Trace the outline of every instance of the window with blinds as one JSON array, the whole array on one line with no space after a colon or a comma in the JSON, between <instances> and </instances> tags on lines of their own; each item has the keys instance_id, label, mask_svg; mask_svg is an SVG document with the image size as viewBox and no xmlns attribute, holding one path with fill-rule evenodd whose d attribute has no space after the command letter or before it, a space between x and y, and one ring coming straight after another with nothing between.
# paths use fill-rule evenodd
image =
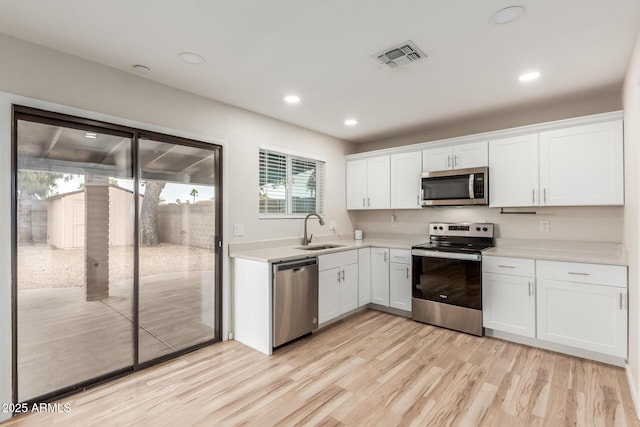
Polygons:
<instances>
[{"instance_id":1,"label":"window with blinds","mask_svg":"<svg viewBox=\"0 0 640 427\"><path fill-rule=\"evenodd\" d=\"M323 201L324 197L324 176L325 162L284 153L261 148L259 154L259 212L262 217L293 217L304 216L308 213L324 213Z\"/></svg>"}]
</instances>

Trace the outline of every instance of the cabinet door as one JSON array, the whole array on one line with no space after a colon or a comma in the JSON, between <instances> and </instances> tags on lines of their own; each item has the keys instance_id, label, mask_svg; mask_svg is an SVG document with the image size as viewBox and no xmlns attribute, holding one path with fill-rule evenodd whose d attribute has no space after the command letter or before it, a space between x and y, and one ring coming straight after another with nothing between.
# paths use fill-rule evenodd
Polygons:
<instances>
[{"instance_id":1,"label":"cabinet door","mask_svg":"<svg viewBox=\"0 0 640 427\"><path fill-rule=\"evenodd\" d=\"M360 159L358 160L349 160L346 164L346 179L347 185L346 189L347 205L347 209L366 209L367 185L367 163L366 159Z\"/></svg>"},{"instance_id":2,"label":"cabinet door","mask_svg":"<svg viewBox=\"0 0 640 427\"><path fill-rule=\"evenodd\" d=\"M449 146L439 148L427 149L422 151L422 171L425 172L438 171L452 169L453 167L453 149Z\"/></svg>"},{"instance_id":3,"label":"cabinet door","mask_svg":"<svg viewBox=\"0 0 640 427\"><path fill-rule=\"evenodd\" d=\"M389 249L385 248L371 248L371 291L372 293L371 302L380 305L387 307L389 306Z\"/></svg>"},{"instance_id":4,"label":"cabinet door","mask_svg":"<svg viewBox=\"0 0 640 427\"><path fill-rule=\"evenodd\" d=\"M318 321L320 325L337 317L340 314L339 309L339 294L338 281L341 276L341 268L334 268L330 269L319 271L319 280Z\"/></svg>"},{"instance_id":5,"label":"cabinet door","mask_svg":"<svg viewBox=\"0 0 640 427\"><path fill-rule=\"evenodd\" d=\"M380 156L367 159L367 209L390 209L390 156Z\"/></svg>"},{"instance_id":6,"label":"cabinet door","mask_svg":"<svg viewBox=\"0 0 640 427\"><path fill-rule=\"evenodd\" d=\"M627 289L608 286L595 285L543 279L538 279L537 292L537 334L539 339L623 358L627 358Z\"/></svg>"},{"instance_id":7,"label":"cabinet door","mask_svg":"<svg viewBox=\"0 0 640 427\"><path fill-rule=\"evenodd\" d=\"M413 152L409 153L395 154L391 156L391 189L390 193L391 197L391 209L412 209L421 208L420 202L421 180L420 175L422 168L422 152Z\"/></svg>"},{"instance_id":8,"label":"cabinet door","mask_svg":"<svg viewBox=\"0 0 640 427\"><path fill-rule=\"evenodd\" d=\"M542 192L541 204L558 206L597 205L624 205L623 164L623 133L621 121L614 121L545 132L540 133L540 188Z\"/></svg>"},{"instance_id":9,"label":"cabinet door","mask_svg":"<svg viewBox=\"0 0 640 427\"><path fill-rule=\"evenodd\" d=\"M532 134L515 137L493 140L489 141L489 187L490 207L496 207L533 206L538 205L539 198L538 189L538 134Z\"/></svg>"},{"instance_id":10,"label":"cabinet door","mask_svg":"<svg viewBox=\"0 0 640 427\"><path fill-rule=\"evenodd\" d=\"M390 303L390 307L408 311L412 311L411 300L411 265L407 264L394 263L390 263L390 283L389 287Z\"/></svg>"},{"instance_id":11,"label":"cabinet door","mask_svg":"<svg viewBox=\"0 0 640 427\"><path fill-rule=\"evenodd\" d=\"M360 307L371 303L371 249L369 248L358 249L358 285L359 305Z\"/></svg>"},{"instance_id":12,"label":"cabinet door","mask_svg":"<svg viewBox=\"0 0 640 427\"><path fill-rule=\"evenodd\" d=\"M456 169L483 167L488 165L488 141L480 141L478 142L470 143L458 145L453 147L453 168Z\"/></svg>"},{"instance_id":13,"label":"cabinet door","mask_svg":"<svg viewBox=\"0 0 640 427\"><path fill-rule=\"evenodd\" d=\"M355 309L358 307L358 264L350 264L341 268L341 276L339 284L339 313L343 314Z\"/></svg>"},{"instance_id":14,"label":"cabinet door","mask_svg":"<svg viewBox=\"0 0 640 427\"><path fill-rule=\"evenodd\" d=\"M533 338L535 337L535 279L531 277L523 277L490 273L483 273L483 327Z\"/></svg>"}]
</instances>

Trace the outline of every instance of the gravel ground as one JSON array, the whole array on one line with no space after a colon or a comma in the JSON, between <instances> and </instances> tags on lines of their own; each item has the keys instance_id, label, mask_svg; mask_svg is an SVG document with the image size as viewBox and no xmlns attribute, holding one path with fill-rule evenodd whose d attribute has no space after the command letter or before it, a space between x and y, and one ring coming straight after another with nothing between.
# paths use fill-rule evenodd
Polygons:
<instances>
[{"instance_id":1,"label":"gravel ground","mask_svg":"<svg viewBox=\"0 0 640 427\"><path fill-rule=\"evenodd\" d=\"M84 249L57 249L45 244L18 246L18 289L85 287L85 278ZM214 260L214 254L208 249L168 244L161 244L156 247L140 247L140 270L141 276L189 271L204 271L213 270ZM111 282L133 278L133 246L111 247L110 252L109 273Z\"/></svg>"}]
</instances>

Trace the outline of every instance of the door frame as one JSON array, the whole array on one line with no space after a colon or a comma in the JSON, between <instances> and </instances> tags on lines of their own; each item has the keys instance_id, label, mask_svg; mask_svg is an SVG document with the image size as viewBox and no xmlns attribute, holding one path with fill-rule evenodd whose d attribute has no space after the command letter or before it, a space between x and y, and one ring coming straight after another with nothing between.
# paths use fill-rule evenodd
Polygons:
<instances>
[{"instance_id":1,"label":"door frame","mask_svg":"<svg viewBox=\"0 0 640 427\"><path fill-rule=\"evenodd\" d=\"M11 292L12 398L13 404L49 402L121 377L218 342L222 341L223 275L224 261L223 252L223 145L216 143L203 141L116 124L105 121L40 109L13 103L12 107L11 120ZM132 173L134 184L134 227L133 328L133 365L65 387L23 402L18 401L18 309L17 266L18 207L17 192L18 147L17 120L23 120L87 131L92 131L131 138L132 142ZM216 190L215 218L214 285L214 338L139 364L139 184L138 142L141 136L165 142L211 150L216 153L214 185Z\"/></svg>"}]
</instances>

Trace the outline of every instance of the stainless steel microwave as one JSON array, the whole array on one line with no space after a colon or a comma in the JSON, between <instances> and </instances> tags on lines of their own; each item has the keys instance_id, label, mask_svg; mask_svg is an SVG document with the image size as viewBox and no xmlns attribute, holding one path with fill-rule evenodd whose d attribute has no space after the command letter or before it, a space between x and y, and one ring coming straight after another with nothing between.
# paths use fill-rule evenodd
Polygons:
<instances>
[{"instance_id":1,"label":"stainless steel microwave","mask_svg":"<svg viewBox=\"0 0 640 427\"><path fill-rule=\"evenodd\" d=\"M474 168L429 172L421 174L421 206L448 206L471 205L488 205L488 167Z\"/></svg>"}]
</instances>

